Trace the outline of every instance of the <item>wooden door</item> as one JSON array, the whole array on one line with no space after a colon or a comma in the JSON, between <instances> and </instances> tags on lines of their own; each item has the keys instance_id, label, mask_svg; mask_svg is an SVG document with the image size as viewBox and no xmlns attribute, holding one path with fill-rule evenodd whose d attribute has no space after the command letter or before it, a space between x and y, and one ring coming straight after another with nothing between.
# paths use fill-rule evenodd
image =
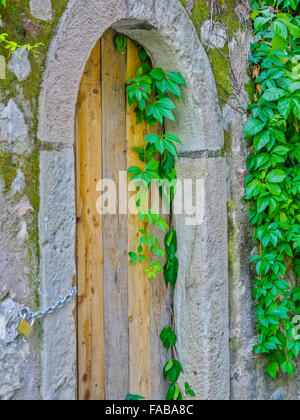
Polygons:
<instances>
[{"instance_id":1,"label":"wooden door","mask_svg":"<svg viewBox=\"0 0 300 420\"><path fill-rule=\"evenodd\" d=\"M97 188L99 180L108 178L114 181L118 189L120 171L125 171L130 166L140 162L132 147L143 146L148 130L145 124L136 124L134 107L128 107L126 95L126 80L134 75L140 63L137 49L130 40L126 49L122 54L117 52L114 40L116 33L109 29L94 48L85 69L79 91L76 118L77 231L78 312L78 396L79 400L118 399L123 400L128 393L138 394L150 399L165 398L165 385L161 377L161 370L167 357L159 340L160 331L169 321L170 315L169 296L161 275L155 280L149 281L144 272L145 266L137 264L128 266L128 251L136 249L140 229L144 227L139 221L138 216L124 214L124 211L119 212L119 202L117 202L117 214L101 216L97 211L96 204L100 194Z\"/></svg>"}]
</instances>

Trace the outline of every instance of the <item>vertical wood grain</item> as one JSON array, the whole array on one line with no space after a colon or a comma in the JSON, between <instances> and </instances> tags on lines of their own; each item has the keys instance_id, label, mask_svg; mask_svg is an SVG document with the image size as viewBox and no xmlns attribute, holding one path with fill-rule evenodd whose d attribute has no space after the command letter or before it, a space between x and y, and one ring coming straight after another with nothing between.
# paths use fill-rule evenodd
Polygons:
<instances>
[{"instance_id":1,"label":"vertical wood grain","mask_svg":"<svg viewBox=\"0 0 300 420\"><path fill-rule=\"evenodd\" d=\"M142 264L136 263L128 266L129 324L129 357L130 389L131 393L142 395L147 399L151 399L151 349L150 326L150 284L144 271L147 267L147 261ZM134 147L145 147L144 139L148 132L146 123L136 124L136 114L134 108L127 105L127 131L128 153L128 168L132 165L141 166L141 162L136 152L131 150ZM128 214L128 250L136 252L140 235L139 230L146 227L144 222L139 222L139 217L134 215ZM138 55L138 50L130 40L127 49L127 78L132 78L135 74L137 69L141 64Z\"/></svg>"},{"instance_id":2,"label":"vertical wood grain","mask_svg":"<svg viewBox=\"0 0 300 420\"><path fill-rule=\"evenodd\" d=\"M77 257L78 289L79 293L78 300L78 396L79 400L94 400L105 399L104 368L104 330L103 297L103 260L102 237L102 217L97 213L96 206L97 195L96 190L97 183L102 177L102 165L101 160L102 150L101 127L100 40L93 51L85 69L79 91L76 119L76 132L77 136L76 149L77 194Z\"/></svg>"},{"instance_id":3,"label":"vertical wood grain","mask_svg":"<svg viewBox=\"0 0 300 420\"><path fill-rule=\"evenodd\" d=\"M149 281L144 271L148 263L128 265L128 251L136 251L139 239L139 230L147 227L136 215L120 215L118 201L115 215L99 215L96 210L96 204L102 192L96 191L98 180L107 178L114 181L118 192L119 180L119 171L126 171L130 165L142 166L137 153L132 148L145 146L144 138L150 131L145 122L137 125L134 107L128 107L126 95L126 79L133 77L140 63L137 47L129 40L127 50L121 54L117 52L114 42L115 32L109 28L97 44L86 66L79 91L76 120L77 202L77 253L78 275L78 396L80 400L118 399L123 400L127 393L139 394L149 399L164 399L166 387L161 371L167 357L159 338L160 331L170 321L170 294L166 289L162 275ZM149 231L158 235L162 245L163 237L156 228ZM153 128L151 132L161 132L160 128Z\"/></svg>"},{"instance_id":4,"label":"vertical wood grain","mask_svg":"<svg viewBox=\"0 0 300 420\"><path fill-rule=\"evenodd\" d=\"M124 400L126 395L129 391L128 343L128 261L127 238L127 215L103 215L104 276L105 340L106 395L106 399L119 399ZM119 171L126 171L127 167L126 152L126 86L126 65L125 54L119 54L114 43L115 32L109 29L103 36L101 41L102 51L102 101L103 123L103 178L113 179L118 188L119 180Z\"/></svg>"}]
</instances>

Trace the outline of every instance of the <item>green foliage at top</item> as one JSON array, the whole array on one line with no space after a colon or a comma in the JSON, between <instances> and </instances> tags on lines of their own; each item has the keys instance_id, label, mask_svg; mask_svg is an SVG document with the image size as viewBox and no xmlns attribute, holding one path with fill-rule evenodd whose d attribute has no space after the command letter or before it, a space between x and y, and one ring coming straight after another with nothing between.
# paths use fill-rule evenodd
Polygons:
<instances>
[{"instance_id":1,"label":"green foliage at top","mask_svg":"<svg viewBox=\"0 0 300 420\"><path fill-rule=\"evenodd\" d=\"M299 1L297 0L250 0L250 3L252 11L260 10L261 9L265 9L268 7L274 8L278 10L279 11L297 11L297 10L299 6Z\"/></svg>"},{"instance_id":2,"label":"green foliage at top","mask_svg":"<svg viewBox=\"0 0 300 420\"><path fill-rule=\"evenodd\" d=\"M172 111L176 109L176 106L170 96L172 93L176 98L181 98L181 94L180 85L185 86L185 82L183 78L179 73L175 72L166 73L160 68L151 69L150 65L145 61L142 66L138 69L134 78L129 80L127 89L128 97L128 101L130 105L136 104L136 111L138 118L138 122L145 121L151 126L153 126L158 122L163 125L163 119L166 118L175 121L174 116Z\"/></svg>"},{"instance_id":3,"label":"green foliage at top","mask_svg":"<svg viewBox=\"0 0 300 420\"><path fill-rule=\"evenodd\" d=\"M136 207L139 213L139 221L146 221L148 226L154 226L165 233L164 244L164 250L160 245L156 235L148 233L146 229L141 229L136 251L129 252L130 264L143 263L148 260L148 265L145 271L149 280L157 277L158 273L163 273L166 285L175 288L178 276L177 241L176 231L167 224L164 219L156 211L147 208L147 194L152 181L176 181L175 159L178 157L177 145L182 143L175 134L167 133L160 135L152 133L146 136L144 140L144 147L137 147L133 149L138 155L141 162L141 166L131 166L127 171L130 177L130 182L134 182L136 187ZM136 43L142 64L137 70L135 76L127 81L127 93L129 105L134 106L137 117L137 123L144 121L150 126L163 124L165 118L175 121L173 112L176 108L174 100L181 98L181 88L187 84L181 74L177 72L166 73L162 68L151 68L150 60L143 47ZM169 360L164 367L163 372L164 379L170 381L170 386L166 396L166 400L181 400L186 396L195 396L188 383L185 383L185 389L181 391L178 381L183 369L176 357L175 347L177 339L174 329L167 325L159 335L163 345L167 349L172 348L175 357ZM161 195L164 199L166 204L170 206L174 196L176 182L169 189L169 194L166 193L165 188L160 187ZM117 49L121 53L126 49L127 41L123 35L118 35L115 40ZM128 394L127 398L132 399L140 398L140 396L132 396ZM158 257L156 261L150 262L150 256ZM165 260L164 268L161 260Z\"/></svg>"},{"instance_id":4,"label":"green foliage at top","mask_svg":"<svg viewBox=\"0 0 300 420\"><path fill-rule=\"evenodd\" d=\"M0 33L0 44L4 45L6 50L9 52L9 56L19 48L22 48L29 51L29 52L33 53L34 56L38 56L36 55L39 54L38 48L42 45L44 44L40 43L37 43L33 45L28 44L20 45L16 42L8 39L8 34L3 32L4 33ZM6 8L7 4L7 0L0 0L0 8L1 6ZM0 13L0 20L1 18L1 11Z\"/></svg>"},{"instance_id":5,"label":"green foliage at top","mask_svg":"<svg viewBox=\"0 0 300 420\"><path fill-rule=\"evenodd\" d=\"M252 257L251 262L256 263L256 275L253 296L257 301L256 305L258 341L253 350L258 354L266 354L268 361L266 372L275 379L280 371L292 376L296 368L295 364L299 356L300 342L294 321L300 313L300 290L299 285L300 269L300 127L300 33L299 0L260 1L252 0L251 4L255 35L255 39L252 45L250 60L255 66L256 83L258 92L250 109L253 116L246 122L245 135L252 141L253 151L246 161L249 173L246 179L246 190L245 199L251 201L250 220L254 230L254 237L258 244L259 254ZM291 280L288 271L292 268L297 278L296 283Z\"/></svg>"}]
</instances>

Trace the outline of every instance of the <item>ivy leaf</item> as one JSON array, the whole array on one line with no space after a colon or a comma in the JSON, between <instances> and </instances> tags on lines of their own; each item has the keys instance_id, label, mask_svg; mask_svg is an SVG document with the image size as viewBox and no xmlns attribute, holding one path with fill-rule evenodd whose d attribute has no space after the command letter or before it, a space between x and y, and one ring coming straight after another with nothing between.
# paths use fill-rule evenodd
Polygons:
<instances>
[{"instance_id":1,"label":"ivy leaf","mask_svg":"<svg viewBox=\"0 0 300 420\"><path fill-rule=\"evenodd\" d=\"M156 80L161 81L165 76L165 72L160 68L156 68L154 69L150 72L150 76Z\"/></svg>"},{"instance_id":2,"label":"ivy leaf","mask_svg":"<svg viewBox=\"0 0 300 420\"><path fill-rule=\"evenodd\" d=\"M181 364L176 360L174 359L170 359L166 364L163 369L163 373L164 379L168 378L171 383L174 384L176 383L180 375L183 371Z\"/></svg>"},{"instance_id":3,"label":"ivy leaf","mask_svg":"<svg viewBox=\"0 0 300 420\"><path fill-rule=\"evenodd\" d=\"M120 34L118 34L115 39L115 41L117 48L118 53L122 53L125 48L126 48L127 44L127 36Z\"/></svg>"},{"instance_id":4,"label":"ivy leaf","mask_svg":"<svg viewBox=\"0 0 300 420\"><path fill-rule=\"evenodd\" d=\"M269 205L270 199L269 201L269 197L260 197L257 202L257 208L258 214L262 213Z\"/></svg>"},{"instance_id":5,"label":"ivy leaf","mask_svg":"<svg viewBox=\"0 0 300 420\"><path fill-rule=\"evenodd\" d=\"M183 398L179 387L178 384L171 384L168 391L166 396L166 400L174 400L174 401L178 400L182 400Z\"/></svg>"},{"instance_id":6,"label":"ivy leaf","mask_svg":"<svg viewBox=\"0 0 300 420\"><path fill-rule=\"evenodd\" d=\"M282 23L287 27L289 31L294 37L299 38L300 38L300 28L295 25L284 19L278 19L278 21Z\"/></svg>"},{"instance_id":7,"label":"ivy leaf","mask_svg":"<svg viewBox=\"0 0 300 420\"><path fill-rule=\"evenodd\" d=\"M288 31L286 26L281 22L278 20L276 20L272 22L272 28L276 35L277 35L286 40L288 35Z\"/></svg>"},{"instance_id":8,"label":"ivy leaf","mask_svg":"<svg viewBox=\"0 0 300 420\"><path fill-rule=\"evenodd\" d=\"M128 254L130 258L130 264L132 264L137 261L138 256L137 255L137 254L133 252L129 252L129 254Z\"/></svg>"},{"instance_id":9,"label":"ivy leaf","mask_svg":"<svg viewBox=\"0 0 300 420\"><path fill-rule=\"evenodd\" d=\"M134 175L141 173L142 171L142 169L136 166L130 166L132 167L128 168L127 173L130 174L136 174Z\"/></svg>"},{"instance_id":10,"label":"ivy leaf","mask_svg":"<svg viewBox=\"0 0 300 420\"><path fill-rule=\"evenodd\" d=\"M288 373L289 376L293 376L293 375L295 371L295 367L294 363L293 363L289 361L285 361L281 366L282 369L284 373Z\"/></svg>"},{"instance_id":11,"label":"ivy leaf","mask_svg":"<svg viewBox=\"0 0 300 420\"><path fill-rule=\"evenodd\" d=\"M156 143L160 138L161 137L157 134L152 133L148 135L147 135L145 139L145 141L151 144Z\"/></svg>"},{"instance_id":12,"label":"ivy leaf","mask_svg":"<svg viewBox=\"0 0 300 420\"><path fill-rule=\"evenodd\" d=\"M294 82L296 83L292 83L289 87L289 92L292 93L293 93L300 89L300 82Z\"/></svg>"},{"instance_id":13,"label":"ivy leaf","mask_svg":"<svg viewBox=\"0 0 300 420\"><path fill-rule=\"evenodd\" d=\"M164 138L173 142L176 142L182 144L181 140L175 135L174 134L166 133L168 134L164 134Z\"/></svg>"},{"instance_id":14,"label":"ivy leaf","mask_svg":"<svg viewBox=\"0 0 300 420\"><path fill-rule=\"evenodd\" d=\"M245 127L245 134L246 138L250 138L250 137L254 136L259 133L264 129L265 125L266 124L261 122L261 121L253 119L250 119L246 122Z\"/></svg>"},{"instance_id":15,"label":"ivy leaf","mask_svg":"<svg viewBox=\"0 0 300 420\"><path fill-rule=\"evenodd\" d=\"M180 84L186 86L186 83L182 75L178 72L171 72L166 75L172 80L172 81L178 84Z\"/></svg>"},{"instance_id":16,"label":"ivy leaf","mask_svg":"<svg viewBox=\"0 0 300 420\"><path fill-rule=\"evenodd\" d=\"M297 119L298 118L300 121L300 97L296 97L298 96L292 98L292 108L293 112Z\"/></svg>"},{"instance_id":17,"label":"ivy leaf","mask_svg":"<svg viewBox=\"0 0 300 420\"><path fill-rule=\"evenodd\" d=\"M150 161L147 165L146 164L145 171L154 171L158 170L159 166L159 162L155 160Z\"/></svg>"},{"instance_id":18,"label":"ivy leaf","mask_svg":"<svg viewBox=\"0 0 300 420\"><path fill-rule=\"evenodd\" d=\"M286 119L287 119L290 113L292 108L292 104L290 98L284 98L280 100L279 99L278 105L278 109L281 114Z\"/></svg>"},{"instance_id":19,"label":"ivy leaf","mask_svg":"<svg viewBox=\"0 0 300 420\"><path fill-rule=\"evenodd\" d=\"M145 62L148 56L148 55L144 48L140 47L142 48L139 48L138 54L141 61L144 62ZM144 72L145 72L145 68L143 67Z\"/></svg>"},{"instance_id":20,"label":"ivy leaf","mask_svg":"<svg viewBox=\"0 0 300 420\"><path fill-rule=\"evenodd\" d=\"M177 339L176 335L171 327L165 327L162 331L160 335L160 338L165 349L166 347L167 351L169 348L174 346L176 343Z\"/></svg>"},{"instance_id":21,"label":"ivy leaf","mask_svg":"<svg viewBox=\"0 0 300 420\"><path fill-rule=\"evenodd\" d=\"M177 235L176 230L172 229L165 235L164 241L166 252L169 258L171 258L171 259L176 255L177 251Z\"/></svg>"},{"instance_id":22,"label":"ivy leaf","mask_svg":"<svg viewBox=\"0 0 300 420\"><path fill-rule=\"evenodd\" d=\"M171 79L167 79L166 82L166 89L167 89L172 93L179 98L181 97L181 91L178 85L170 80Z\"/></svg>"},{"instance_id":23,"label":"ivy leaf","mask_svg":"<svg viewBox=\"0 0 300 420\"><path fill-rule=\"evenodd\" d=\"M273 170L267 175L266 180L267 182L274 183L279 183L283 181L286 177L287 176L286 173L281 170Z\"/></svg>"},{"instance_id":24,"label":"ivy leaf","mask_svg":"<svg viewBox=\"0 0 300 420\"><path fill-rule=\"evenodd\" d=\"M177 258L176 256L171 259L168 259L167 263L165 264L164 271L164 277L167 288L169 283L170 283L174 291L176 284L178 275L179 263Z\"/></svg>"},{"instance_id":25,"label":"ivy leaf","mask_svg":"<svg viewBox=\"0 0 300 420\"><path fill-rule=\"evenodd\" d=\"M139 395L133 394L127 394L126 399L126 400L130 401L128 400L141 400L145 399L144 397Z\"/></svg>"},{"instance_id":26,"label":"ivy leaf","mask_svg":"<svg viewBox=\"0 0 300 420\"><path fill-rule=\"evenodd\" d=\"M172 100L171 99L166 97L167 98L163 98L158 101L158 102L160 106L165 108L169 110L177 109L176 108L176 107Z\"/></svg>"},{"instance_id":27,"label":"ivy leaf","mask_svg":"<svg viewBox=\"0 0 300 420\"><path fill-rule=\"evenodd\" d=\"M266 100L267 101L274 101L280 99L284 96L286 96L286 92L282 89L276 88L270 88L263 94L262 99Z\"/></svg>"},{"instance_id":28,"label":"ivy leaf","mask_svg":"<svg viewBox=\"0 0 300 420\"><path fill-rule=\"evenodd\" d=\"M285 143L286 141L285 135L284 132L277 128L270 125L269 130L276 139L281 142Z\"/></svg>"},{"instance_id":29,"label":"ivy leaf","mask_svg":"<svg viewBox=\"0 0 300 420\"><path fill-rule=\"evenodd\" d=\"M185 387L185 393L186 395L191 397L195 397L195 393L190 387L189 383L187 382L186 381L184 385Z\"/></svg>"},{"instance_id":30,"label":"ivy leaf","mask_svg":"<svg viewBox=\"0 0 300 420\"><path fill-rule=\"evenodd\" d=\"M254 145L254 149L256 153L266 146L270 141L271 137L270 131L266 130L265 130L263 131L262 131L254 137L254 141L253 139Z\"/></svg>"}]
</instances>

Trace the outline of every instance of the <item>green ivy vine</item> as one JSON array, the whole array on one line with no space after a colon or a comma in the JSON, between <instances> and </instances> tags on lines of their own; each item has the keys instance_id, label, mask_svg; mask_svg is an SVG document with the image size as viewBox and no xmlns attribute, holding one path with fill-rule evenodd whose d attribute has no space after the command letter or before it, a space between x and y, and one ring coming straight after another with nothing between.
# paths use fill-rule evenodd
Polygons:
<instances>
[{"instance_id":1,"label":"green ivy vine","mask_svg":"<svg viewBox=\"0 0 300 420\"><path fill-rule=\"evenodd\" d=\"M5 50L7 50L9 54L10 57L12 53L13 53L19 48L21 48L30 52L36 57L39 53L38 48L44 44L42 43L37 43L33 45L28 44L22 45L20 45L16 42L12 40L8 39L8 34L4 32L0 32L0 45L4 46ZM0 0L0 7L6 8L7 6L7 0ZM2 26L2 16L0 12L0 26Z\"/></svg>"},{"instance_id":2,"label":"green ivy vine","mask_svg":"<svg viewBox=\"0 0 300 420\"><path fill-rule=\"evenodd\" d=\"M246 180L246 192L245 199L251 201L250 218L259 252L250 259L256 266L255 288L252 295L257 302L256 311L258 320L257 331L258 341L254 348L255 353L267 355L267 372L274 380L280 371L293 376L300 350L300 335L298 335L300 307L300 289L299 285L300 271L300 136L300 33L299 0L251 0L252 17L254 24L255 39L252 45L250 60L253 64L253 76L257 91L250 109L253 117L247 121L245 128L246 138L251 140L252 152L247 161L248 173Z\"/></svg>"},{"instance_id":3,"label":"green ivy vine","mask_svg":"<svg viewBox=\"0 0 300 420\"><path fill-rule=\"evenodd\" d=\"M131 166L127 171L130 177L130 182L138 182L143 181L143 190L137 184L136 204L139 214L139 221L146 221L148 226L156 227L165 234L163 250L156 235L150 234L145 230L141 229L137 249L129 252L130 264L141 263L148 260L148 266L145 271L149 280L156 277L159 273L163 271L166 287L170 285L174 292L176 285L179 265L177 257L177 239L176 230L168 225L162 217L155 211L150 209L146 206L147 200L147 192L153 180L167 180L171 182L176 180L175 162L178 157L176 145L181 143L180 139L172 133L166 133L159 135L154 133L145 136L145 148L134 148L141 162L141 166ZM163 126L164 118L175 121L173 111L177 108L172 98L181 98L181 88L187 84L181 74L177 72L166 73L162 68L152 68L150 59L143 47L133 41L138 48L141 65L137 70L135 77L127 81L127 92L129 105L134 106L137 117L137 123L144 121L151 127L158 123ZM178 381L183 369L176 355L175 347L177 339L174 329L167 325L161 332L160 339L165 349L172 349L173 357L165 365L163 369L163 378L169 381L170 385L165 400L182 400L185 396L194 397L195 393L186 381L184 391L180 387ZM127 38L119 34L116 38L116 43L119 53L127 46ZM166 197L160 188L161 194L167 205L171 206L176 188L172 187L170 197ZM143 397L129 394L126 399L140 399ZM150 262L151 255L157 257L157 261Z\"/></svg>"}]
</instances>

